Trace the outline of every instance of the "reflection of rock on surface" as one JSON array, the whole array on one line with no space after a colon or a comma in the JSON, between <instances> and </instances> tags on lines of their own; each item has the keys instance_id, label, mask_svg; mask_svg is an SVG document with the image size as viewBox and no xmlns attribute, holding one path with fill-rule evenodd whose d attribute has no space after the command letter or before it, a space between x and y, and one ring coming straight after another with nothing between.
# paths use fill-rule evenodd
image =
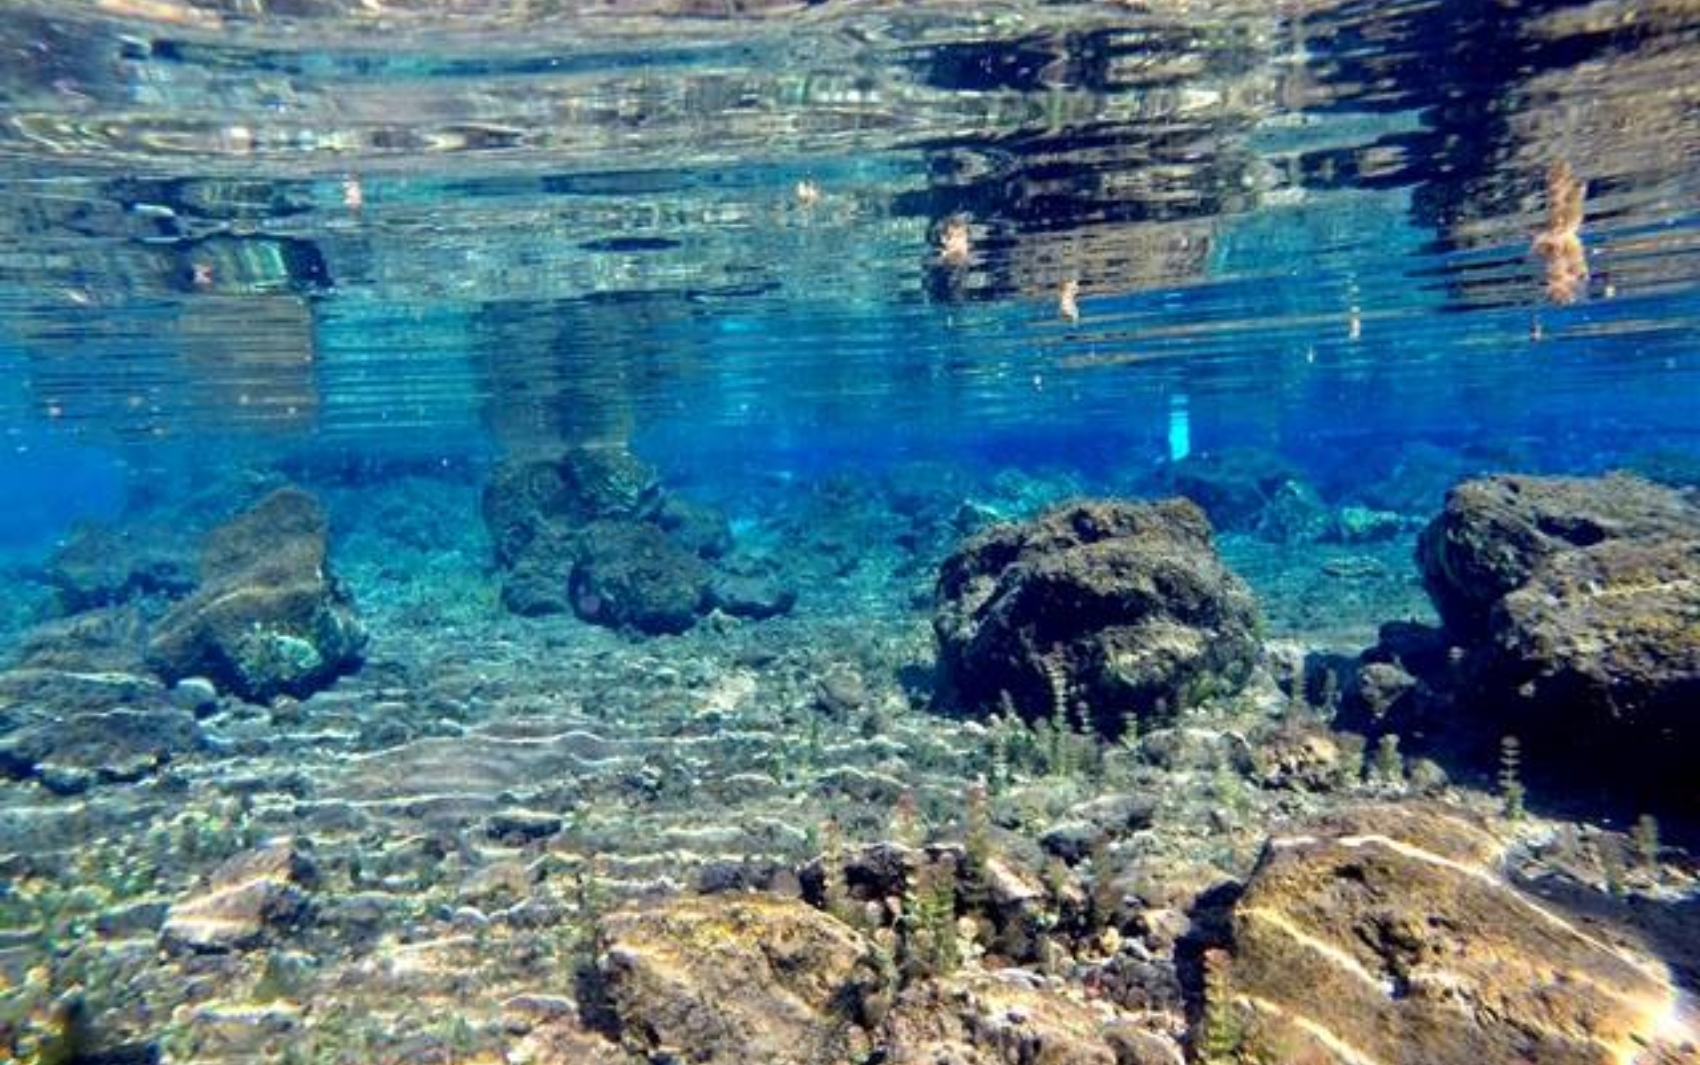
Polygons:
<instances>
[{"instance_id":1,"label":"reflection of rock on surface","mask_svg":"<svg viewBox=\"0 0 1700 1065\"><path fill-rule=\"evenodd\" d=\"M1544 907L1505 884L1494 869L1500 850L1497 840L1453 810L1393 804L1331 813L1272 839L1234 910L1231 986L1240 1006L1249 1006L1257 1021L1249 1029L1264 1051L1311 1052L1318 1061L1422 1062L1426 1065L1602 1065L1631 1060L1666 1021L1677 995L1661 965L1609 940L1609 933Z\"/></svg>"},{"instance_id":2,"label":"reflection of rock on surface","mask_svg":"<svg viewBox=\"0 0 1700 1065\"><path fill-rule=\"evenodd\" d=\"M197 427L239 426L299 429L313 423L318 411L317 359L312 314L308 301L296 296L201 295L189 302L177 324L177 335L188 370L188 388Z\"/></svg>"}]
</instances>

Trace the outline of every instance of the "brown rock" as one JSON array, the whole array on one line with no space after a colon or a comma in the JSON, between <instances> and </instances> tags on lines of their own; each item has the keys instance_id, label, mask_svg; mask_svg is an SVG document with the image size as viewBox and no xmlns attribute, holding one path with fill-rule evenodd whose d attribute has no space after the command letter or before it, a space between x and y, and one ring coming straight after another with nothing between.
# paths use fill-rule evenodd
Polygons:
<instances>
[{"instance_id":1,"label":"brown rock","mask_svg":"<svg viewBox=\"0 0 1700 1065\"><path fill-rule=\"evenodd\" d=\"M1234 911L1231 988L1237 1002L1257 1014L1252 1051L1325 1053L1317 1060L1448 1065L1603 1065L1630 1060L1640 1045L1656 1043L1655 1030L1676 995L1662 967L1582 922L1513 890L1494 869L1502 848L1492 836L1459 813L1437 805L1393 804L1341 811L1272 839Z\"/></svg>"},{"instance_id":2,"label":"brown rock","mask_svg":"<svg viewBox=\"0 0 1700 1065\"><path fill-rule=\"evenodd\" d=\"M312 863L293 841L281 840L235 856L214 871L204 889L170 907L162 932L162 943L169 948L208 952L242 949L259 944L271 931L293 924L301 918L307 907L306 890L316 878Z\"/></svg>"},{"instance_id":3,"label":"brown rock","mask_svg":"<svg viewBox=\"0 0 1700 1065\"><path fill-rule=\"evenodd\" d=\"M627 1048L636 1052L705 1065L831 1065L862 1060L868 1049L867 1037L858 1024L861 1000L879 990L880 980L864 940L847 926L797 900L753 894L689 898L608 915L599 926L606 948L598 962Z\"/></svg>"},{"instance_id":4,"label":"brown rock","mask_svg":"<svg viewBox=\"0 0 1700 1065\"><path fill-rule=\"evenodd\" d=\"M1120 1065L1124 1061L1165 1061L1154 1056L1148 1040L1132 1035L1130 1025L1116 1011L1067 996L1027 973L1008 971L964 975L945 983L925 983L906 990L899 998L880 1036L887 1065L1008 1065ZM1147 1053L1145 1057L1122 1056L1118 1051L1124 1044Z\"/></svg>"}]
</instances>

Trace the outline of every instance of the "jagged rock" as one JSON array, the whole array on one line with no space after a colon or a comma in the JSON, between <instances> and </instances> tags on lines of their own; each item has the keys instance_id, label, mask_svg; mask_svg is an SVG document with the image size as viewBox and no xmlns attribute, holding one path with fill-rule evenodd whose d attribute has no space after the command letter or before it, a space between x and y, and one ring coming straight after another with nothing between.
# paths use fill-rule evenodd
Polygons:
<instances>
[{"instance_id":1,"label":"jagged rock","mask_svg":"<svg viewBox=\"0 0 1700 1065\"><path fill-rule=\"evenodd\" d=\"M710 572L700 559L676 545L652 524L624 521L599 521L587 526L576 542L577 559L569 580L569 595L574 611L582 620L617 628L629 628L648 634L685 632L707 608Z\"/></svg>"},{"instance_id":2,"label":"jagged rock","mask_svg":"<svg viewBox=\"0 0 1700 1065\"><path fill-rule=\"evenodd\" d=\"M182 529L160 524L142 524L118 528L96 525L80 525L46 564L47 577L56 592L61 610L68 614L120 604L143 595L182 596L193 589L196 579L195 559Z\"/></svg>"},{"instance_id":3,"label":"jagged rock","mask_svg":"<svg viewBox=\"0 0 1700 1065\"><path fill-rule=\"evenodd\" d=\"M1361 767L1363 742L1360 737L1335 734L1319 723L1295 715L1261 729L1250 744L1255 778L1265 787L1316 793L1332 792L1355 784Z\"/></svg>"},{"instance_id":4,"label":"jagged rock","mask_svg":"<svg viewBox=\"0 0 1700 1065\"><path fill-rule=\"evenodd\" d=\"M532 538L510 563L501 591L503 604L512 612L526 616L537 616L565 613L572 609L568 590L568 579L573 564L574 538L568 531L552 527Z\"/></svg>"},{"instance_id":5,"label":"jagged rock","mask_svg":"<svg viewBox=\"0 0 1700 1065\"><path fill-rule=\"evenodd\" d=\"M766 895L731 894L675 900L607 916L599 928L606 948L598 964L625 1049L656 1061L687 1061L703 1065L844 1065L877 1059L894 1065L1009 1065L1121 1065L1179 1061L1177 1047L1115 1008L1070 997L1038 977L1021 971L977 972L913 983L898 996L871 943L842 923L800 902Z\"/></svg>"},{"instance_id":6,"label":"jagged rock","mask_svg":"<svg viewBox=\"0 0 1700 1065\"><path fill-rule=\"evenodd\" d=\"M1054 856L1070 864L1078 863L1091 855L1094 849L1151 824L1157 807L1155 799L1147 795L1111 794L1079 804L1065 811L1062 819L1044 832L1039 841L1042 848Z\"/></svg>"},{"instance_id":7,"label":"jagged rock","mask_svg":"<svg viewBox=\"0 0 1700 1065\"><path fill-rule=\"evenodd\" d=\"M1197 506L1183 499L1156 503L1074 502L1048 511L1033 522L996 526L966 540L941 568L934 617L944 700L978 713L995 713L1007 702L1027 718L1049 717L1058 702L1086 707L1095 726L1107 735L1118 735L1129 712L1157 721L1212 693L1236 691L1248 675L1258 653L1256 604L1243 582L1223 565L1214 550L1209 523Z\"/></svg>"},{"instance_id":8,"label":"jagged rock","mask_svg":"<svg viewBox=\"0 0 1700 1065\"><path fill-rule=\"evenodd\" d=\"M1256 517L1255 532L1259 538L1273 543L1294 545L1314 543L1327 537L1334 527L1335 518L1316 490L1307 483L1296 479L1287 479L1276 487Z\"/></svg>"},{"instance_id":9,"label":"jagged rock","mask_svg":"<svg viewBox=\"0 0 1700 1065\"><path fill-rule=\"evenodd\" d=\"M1679 995L1660 965L1611 940L1610 933L1520 894L1494 868L1502 849L1496 839L1461 814L1439 806L1409 803L1361 807L1332 813L1273 837L1233 911L1229 989L1257 1014L1250 1051L1290 1061L1307 1052L1320 1061L1422 1062L1426 1065L1605 1065L1634 1057L1639 1047L1659 1044L1658 1028ZM1329 1032L1333 1046L1316 1045L1317 1031Z\"/></svg>"},{"instance_id":10,"label":"jagged rock","mask_svg":"<svg viewBox=\"0 0 1700 1065\"><path fill-rule=\"evenodd\" d=\"M635 519L651 515L661 501L655 470L622 448L574 448L557 459L512 459L497 466L483 494L483 514L501 565L511 566L531 547L534 540L551 531L570 530L600 519Z\"/></svg>"},{"instance_id":11,"label":"jagged rock","mask_svg":"<svg viewBox=\"0 0 1700 1065\"><path fill-rule=\"evenodd\" d=\"M1216 527L1224 530L1249 531L1255 529L1265 510L1286 485L1300 479L1296 468L1269 452L1248 448L1230 448L1218 452L1193 454L1172 464L1164 472L1164 482L1167 490L1191 500L1202 508Z\"/></svg>"},{"instance_id":12,"label":"jagged rock","mask_svg":"<svg viewBox=\"0 0 1700 1065\"><path fill-rule=\"evenodd\" d=\"M1327 538L1334 541L1349 544L1375 543L1393 539L1406 531L1411 525L1413 520L1397 512L1374 509L1362 506L1349 505L1340 508L1336 514Z\"/></svg>"},{"instance_id":13,"label":"jagged rock","mask_svg":"<svg viewBox=\"0 0 1700 1065\"><path fill-rule=\"evenodd\" d=\"M280 840L232 857L212 873L204 887L171 907L160 935L166 948L202 952L218 952L243 949L259 944L272 932L292 926L302 918L308 906L307 892L316 880L316 869L299 845L292 840Z\"/></svg>"},{"instance_id":14,"label":"jagged rock","mask_svg":"<svg viewBox=\"0 0 1700 1065\"><path fill-rule=\"evenodd\" d=\"M1424 531L1417 552L1424 580L1451 637L1467 649L1475 703L1504 731L1520 734L1535 757L1557 752L1587 770L1614 770L1625 778L1668 781L1685 788L1700 742L1700 508L1693 497L1625 475L1591 479L1501 476L1466 482L1449 492L1444 511Z\"/></svg>"},{"instance_id":15,"label":"jagged rock","mask_svg":"<svg viewBox=\"0 0 1700 1065\"><path fill-rule=\"evenodd\" d=\"M605 947L598 963L626 1048L656 1060L682 1060L704 1065L834 1065L862 1060L870 1049L865 1031L857 1025L860 1000L880 990L879 975L861 938L848 927L798 901L759 895L719 895L681 899L605 916L599 929Z\"/></svg>"},{"instance_id":16,"label":"jagged rock","mask_svg":"<svg viewBox=\"0 0 1700 1065\"><path fill-rule=\"evenodd\" d=\"M149 662L167 681L200 674L244 698L263 701L281 693L304 697L357 665L367 637L347 592L326 570L327 526L323 510L309 494L286 487L268 496L253 508L211 531L202 547L200 588L158 621L147 649Z\"/></svg>"},{"instance_id":17,"label":"jagged rock","mask_svg":"<svg viewBox=\"0 0 1700 1065\"><path fill-rule=\"evenodd\" d=\"M533 540L560 521L570 506L559 463L546 460L509 460L499 465L493 472L482 496L482 512L500 564L511 567L531 547Z\"/></svg>"}]
</instances>

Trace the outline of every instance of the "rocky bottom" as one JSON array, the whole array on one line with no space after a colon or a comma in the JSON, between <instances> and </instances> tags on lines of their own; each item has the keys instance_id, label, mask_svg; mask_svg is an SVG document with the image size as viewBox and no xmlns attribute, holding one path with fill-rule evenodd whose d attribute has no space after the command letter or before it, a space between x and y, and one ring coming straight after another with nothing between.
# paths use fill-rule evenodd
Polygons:
<instances>
[{"instance_id":1,"label":"rocky bottom","mask_svg":"<svg viewBox=\"0 0 1700 1065\"><path fill-rule=\"evenodd\" d=\"M1065 624L1080 614L1047 588L1087 588L1106 559L1128 595L1153 582L1214 612L1128 615L1149 628L1139 646L1179 648L1234 683L1174 685L1144 718L1107 692L1089 713L1058 674L1088 675L1098 643L1035 647L982 594L1062 572L1050 562L1003 574L988 553L961 564L960 654L1008 645L1022 672L973 719L938 712L933 583L954 526L893 538L898 512L845 489L808 501L784 567L692 564L682 633L639 638L604 627L621 595L649 587L659 548L634 553L617 581L576 587L565 609L509 612L554 555L492 573L487 544L466 535L469 492L424 483L332 508L355 519L330 570L319 502L287 490L207 534L198 569L127 534L85 538L56 562L60 616L23 637L0 686L0 1038L5 1059L29 1062L616 1063L727 1065L1139 1065L1193 1061L1250 1065L1620 1065L1700 1061L1691 993L1700 983L1700 868L1653 819L1556 816L1558 796L1525 787L1514 742L1489 764L1433 761L1421 729L1459 709L1445 683L1451 652L1396 625L1359 661L1378 624L1424 611L1406 520L1379 539L1222 537L1222 554L1264 602L1260 621L1235 580L1200 562L1209 529L1189 503L1142 510L1073 505L1042 519L1081 566L1024 592ZM805 593L739 614L720 580L785 572ZM1190 539L1144 535L1153 513L1199 529ZM1541 555L1508 590L1571 572ZM964 656L950 667L965 693L986 665ZM1499 682L1518 664L1492 660L1473 675ZM1125 525L1128 543L1076 542ZM1011 534L993 531L967 549L990 552ZM1243 651L1210 666L1220 640Z\"/></svg>"},{"instance_id":2,"label":"rocky bottom","mask_svg":"<svg viewBox=\"0 0 1700 1065\"><path fill-rule=\"evenodd\" d=\"M1319 709L1260 675L1246 692L1106 746L1061 721L976 723L936 716L902 678L931 652L926 623L902 616L709 624L680 637L636 643L568 619L519 620L473 611L446 626L402 599L370 601L381 640L362 671L305 700L209 701L192 715L194 733L133 778L59 784L50 772L1 792L0 974L8 1055L24 1061L574 1062L1282 1062L1697 1061L1684 991L1700 972L1694 865L1680 850L1606 828L1507 814L1503 797L1451 782L1442 768L1329 731ZM144 677L89 672L55 678L89 700L132 701Z\"/></svg>"}]
</instances>

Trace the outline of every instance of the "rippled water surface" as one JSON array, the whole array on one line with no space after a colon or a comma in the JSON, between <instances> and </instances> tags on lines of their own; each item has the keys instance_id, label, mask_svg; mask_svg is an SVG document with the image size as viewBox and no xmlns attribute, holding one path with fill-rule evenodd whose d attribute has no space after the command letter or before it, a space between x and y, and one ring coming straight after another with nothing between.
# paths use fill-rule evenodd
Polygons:
<instances>
[{"instance_id":1,"label":"rippled water surface","mask_svg":"<svg viewBox=\"0 0 1700 1065\"><path fill-rule=\"evenodd\" d=\"M815 457L1003 448L1078 455L1080 438L1132 455L1248 440L1324 455L1351 438L1476 438L1599 464L1638 449L1691 443L1699 408L1694 347L1700 130L1693 79L1700 9L1689 3L762 3L394 3L389 0L8 0L0 9L0 364L0 419L19 449L72 442L136 457L150 444L213 439L266 449L332 438L366 448L511 449L539 441L632 438L661 460L786 465ZM1586 278L1553 288L1551 172L1562 165L1585 191L1577 237ZM966 225L961 255L942 252L952 219ZM1061 314L1058 295L1072 281L1078 317Z\"/></svg>"}]
</instances>

